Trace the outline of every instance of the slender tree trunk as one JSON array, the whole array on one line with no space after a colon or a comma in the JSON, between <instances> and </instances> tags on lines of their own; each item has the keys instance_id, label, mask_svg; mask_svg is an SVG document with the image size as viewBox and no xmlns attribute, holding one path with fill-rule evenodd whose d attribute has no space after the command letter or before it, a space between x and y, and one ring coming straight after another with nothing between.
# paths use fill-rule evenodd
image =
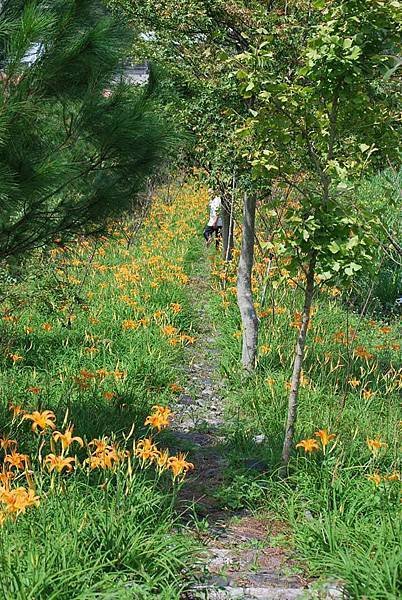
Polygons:
<instances>
[{"instance_id":1,"label":"slender tree trunk","mask_svg":"<svg viewBox=\"0 0 402 600\"><path fill-rule=\"evenodd\" d=\"M253 301L251 282L254 254L255 224L256 202L256 198L245 194L244 201L242 239L241 253L238 270L237 293L238 305L240 310L243 330L242 349L242 365L247 371L251 371L255 368L257 350L258 334L258 320Z\"/></svg>"},{"instance_id":2,"label":"slender tree trunk","mask_svg":"<svg viewBox=\"0 0 402 600\"><path fill-rule=\"evenodd\" d=\"M291 382L291 387L288 402L288 414L282 456L282 465L281 474L285 475L291 452L293 443L294 431L297 417L298 395L305 350L305 346L308 328L311 314L311 310L314 292L314 279L316 260L316 254L314 251L310 258L307 275L301 326L299 332L295 352Z\"/></svg>"},{"instance_id":3,"label":"slender tree trunk","mask_svg":"<svg viewBox=\"0 0 402 600\"><path fill-rule=\"evenodd\" d=\"M234 227L233 214L233 198L232 202L224 198L222 202L222 209L221 213L222 217L222 257L226 262L231 261L234 244L233 231Z\"/></svg>"}]
</instances>

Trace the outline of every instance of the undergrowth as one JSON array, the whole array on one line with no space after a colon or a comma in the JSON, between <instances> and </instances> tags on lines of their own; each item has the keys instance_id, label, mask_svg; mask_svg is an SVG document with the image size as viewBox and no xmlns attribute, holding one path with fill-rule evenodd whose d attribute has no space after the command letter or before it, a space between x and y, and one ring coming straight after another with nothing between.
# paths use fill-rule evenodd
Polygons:
<instances>
[{"instance_id":1,"label":"undergrowth","mask_svg":"<svg viewBox=\"0 0 402 600\"><path fill-rule=\"evenodd\" d=\"M223 505L231 509L247 508L276 514L291 525L293 545L299 557L305 560L313 576L331 576L342 580L352 598L397 598L400 594L401 538L400 515L400 429L399 395L401 386L400 355L400 328L398 320L389 316L375 320L352 311L343 300L341 290L325 286L315 298L312 322L308 333L307 350L301 381L296 439L298 446L293 455L287 479L281 480L278 476L294 349L303 299L297 282L286 276L286 266L271 261L257 249L253 285L260 325L259 354L256 371L250 376L243 375L239 367L241 352L241 330L236 298L236 259L231 265L223 264L217 256L210 254L214 293L211 297L209 314L218 327L222 374L226 376L227 415L226 419L228 468L225 481L217 495ZM258 233L263 246L264 230Z\"/></svg>"},{"instance_id":2,"label":"undergrowth","mask_svg":"<svg viewBox=\"0 0 402 600\"><path fill-rule=\"evenodd\" d=\"M0 544L1 596L8 600L80 598L157 598L169 600L178 599L188 579L190 542L176 531L174 499L188 469L193 467L183 456L169 456L162 433L155 445L154 433L169 423L168 403L182 388L176 371L183 358L183 346L194 343L193 318L186 285L197 254L194 249L198 215L204 210L205 196L187 187L179 191L176 203L161 189L139 234L133 241L131 224L112 224L108 237L95 241L79 239L68 247L57 244L48 252L39 252L25 264L3 272L1 313L0 460L1 475L0 490L1 540Z\"/></svg>"}]
</instances>

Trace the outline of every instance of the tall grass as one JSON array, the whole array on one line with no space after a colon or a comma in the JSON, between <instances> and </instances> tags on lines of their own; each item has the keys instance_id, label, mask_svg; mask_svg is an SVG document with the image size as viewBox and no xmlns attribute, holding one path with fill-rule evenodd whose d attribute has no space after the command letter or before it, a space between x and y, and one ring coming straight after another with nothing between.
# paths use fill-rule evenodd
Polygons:
<instances>
[{"instance_id":1,"label":"tall grass","mask_svg":"<svg viewBox=\"0 0 402 600\"><path fill-rule=\"evenodd\" d=\"M18 444L18 451L30 456L28 468L14 468L15 480L8 484L6 456L14 447L0 449L0 470L4 475L0 489L1 540L0 545L0 593L6 600L81 598L159 598L169 600L180 598L191 562L188 540L176 533L176 516L173 508L177 485L170 476L158 475L154 466L141 471L139 459L122 453L128 439L153 435L143 422L152 405L167 405L182 386L177 374L185 345L194 342L193 317L186 286L196 255L193 250L198 216L204 209L205 197L189 188L182 189L174 206L161 190L134 246L126 246L131 233L128 225L114 224L108 237L97 241L80 240L68 247L55 246L51 251L39 253L22 266L2 273L0 380L0 439L13 438ZM32 433L29 421L21 418L34 411L53 410L58 430L63 431L69 423L74 424L74 434L83 438L85 448L76 447L72 471L47 473L46 452L60 452L59 442L48 432ZM97 470L85 461L89 440L104 438L125 457ZM8 515L7 490L26 485L38 496L37 502Z\"/></svg>"},{"instance_id":2,"label":"tall grass","mask_svg":"<svg viewBox=\"0 0 402 600\"><path fill-rule=\"evenodd\" d=\"M289 386L302 295L293 280L274 276L282 269L280 264L267 275L267 258L257 251L253 283L260 323L259 360L253 376L244 376L238 367L241 354L241 331L236 299L236 261L230 266L222 264L216 256L211 256L214 294L210 302L211 319L218 325L222 372L226 375L228 407L226 423L227 433L227 454L231 459L225 482L217 494L223 504L233 508L258 506L276 514L292 526L294 546L299 556L305 559L314 575L330 575L342 578L352 598L398 598L400 593L400 431L399 395L401 386L399 325L397 320L363 317L351 310L338 289L325 288L316 296L301 384L296 442L314 438L317 448L309 454L301 447L294 451L287 481L280 481L278 474L286 415ZM323 448L316 432L324 429L336 436ZM265 305L260 304L265 294Z\"/></svg>"}]
</instances>

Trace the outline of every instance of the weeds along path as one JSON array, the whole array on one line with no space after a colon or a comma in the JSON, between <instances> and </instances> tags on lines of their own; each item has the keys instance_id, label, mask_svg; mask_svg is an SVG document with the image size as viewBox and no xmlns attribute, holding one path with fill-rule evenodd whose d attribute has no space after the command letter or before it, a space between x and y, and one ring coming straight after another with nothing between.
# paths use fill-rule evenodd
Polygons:
<instances>
[{"instance_id":1,"label":"weeds along path","mask_svg":"<svg viewBox=\"0 0 402 600\"><path fill-rule=\"evenodd\" d=\"M190 459L195 465L195 471L186 481L179 498L179 506L186 524L205 548L205 553L200 560L200 570L195 576L197 582L183 598L188 599L222 600L234 598L249 600L290 600L294 598L314 598L329 599L342 597L339 591L329 586L314 591L295 562L275 541L276 537L284 534L284 524L246 511L237 512L220 509L215 493L224 481L225 461L225 439L223 386L219 376L219 351L217 347L217 332L210 318L207 307L210 289L206 268L207 260L203 254L190 281L193 312L198 322L197 342L186 349L187 359L185 369L186 386L176 400L172 430L178 448L189 452Z\"/></svg>"}]
</instances>

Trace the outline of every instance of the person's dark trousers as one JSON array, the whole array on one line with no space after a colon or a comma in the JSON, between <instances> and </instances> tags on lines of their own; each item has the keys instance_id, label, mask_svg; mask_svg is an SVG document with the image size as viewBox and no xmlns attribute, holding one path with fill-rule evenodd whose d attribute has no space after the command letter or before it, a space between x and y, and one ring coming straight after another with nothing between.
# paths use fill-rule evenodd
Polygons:
<instances>
[{"instance_id":1,"label":"person's dark trousers","mask_svg":"<svg viewBox=\"0 0 402 600\"><path fill-rule=\"evenodd\" d=\"M222 236L221 234L222 230L222 226L212 227L214 226L208 226L204 229L203 236L208 243L215 232L216 242L216 247L219 248L220 241Z\"/></svg>"},{"instance_id":2,"label":"person's dark trousers","mask_svg":"<svg viewBox=\"0 0 402 600\"><path fill-rule=\"evenodd\" d=\"M217 229L212 226L207 226L204 230L203 235L206 241L209 241L213 234L216 230Z\"/></svg>"}]
</instances>

